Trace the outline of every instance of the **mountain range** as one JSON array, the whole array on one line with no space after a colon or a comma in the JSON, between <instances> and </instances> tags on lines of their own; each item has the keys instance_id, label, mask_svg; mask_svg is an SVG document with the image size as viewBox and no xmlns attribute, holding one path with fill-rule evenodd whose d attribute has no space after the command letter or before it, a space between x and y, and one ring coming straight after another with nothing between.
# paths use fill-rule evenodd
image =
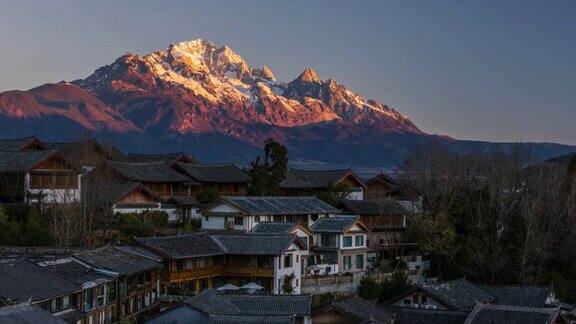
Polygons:
<instances>
[{"instance_id":1,"label":"mountain range","mask_svg":"<svg viewBox=\"0 0 576 324\"><path fill-rule=\"evenodd\" d=\"M0 138L36 135L47 140L76 140L89 136L131 152L188 152L207 162L225 161L245 164L259 154L266 138L273 138L287 145L292 164L311 166L351 166L359 168L393 168L399 166L411 146L440 140L456 151L484 151L511 147L514 143L496 143L457 140L449 137L426 134L398 110L373 100L368 100L335 80L323 80L313 69L307 68L295 79L289 82L278 81L269 67L253 68L228 46L218 47L208 41L200 39L172 44L166 49L142 56L127 53L83 79L44 85L25 91L7 91L0 94ZM550 143L523 143L539 161L574 151L576 147Z\"/></svg>"}]
</instances>

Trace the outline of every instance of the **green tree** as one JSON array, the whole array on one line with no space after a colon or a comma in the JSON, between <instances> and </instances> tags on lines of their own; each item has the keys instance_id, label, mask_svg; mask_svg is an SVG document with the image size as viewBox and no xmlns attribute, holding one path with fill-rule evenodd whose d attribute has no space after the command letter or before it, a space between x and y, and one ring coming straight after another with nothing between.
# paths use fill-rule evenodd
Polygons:
<instances>
[{"instance_id":1,"label":"green tree","mask_svg":"<svg viewBox=\"0 0 576 324\"><path fill-rule=\"evenodd\" d=\"M250 179L248 187L248 194L254 196L258 196L275 195L279 193L280 184L286 177L288 169L288 165L287 150L285 146L269 138L265 143L264 152L265 150L264 160L262 161L259 155L251 164L251 168L249 172Z\"/></svg>"},{"instance_id":2,"label":"green tree","mask_svg":"<svg viewBox=\"0 0 576 324\"><path fill-rule=\"evenodd\" d=\"M290 275L286 275L283 280L282 289L283 293L288 294L292 294L294 291L294 287L293 289L292 283L295 277L295 275L293 274L288 274Z\"/></svg>"},{"instance_id":3,"label":"green tree","mask_svg":"<svg viewBox=\"0 0 576 324\"><path fill-rule=\"evenodd\" d=\"M358 295L363 298L370 301L374 301L378 299L380 295L381 286L373 279L365 275L361 280L358 290Z\"/></svg>"},{"instance_id":4,"label":"green tree","mask_svg":"<svg viewBox=\"0 0 576 324\"><path fill-rule=\"evenodd\" d=\"M342 200L347 198L351 194L351 190L350 186L343 184L337 184L323 191L316 193L317 198L333 206L337 206Z\"/></svg>"},{"instance_id":5,"label":"green tree","mask_svg":"<svg viewBox=\"0 0 576 324\"><path fill-rule=\"evenodd\" d=\"M396 270L391 276L391 277L385 280L381 283L380 290L379 302L385 302L407 291L411 286L410 279L407 272L400 270Z\"/></svg>"},{"instance_id":6,"label":"green tree","mask_svg":"<svg viewBox=\"0 0 576 324\"><path fill-rule=\"evenodd\" d=\"M219 193L214 189L208 189L199 193L196 197L197 202L204 205L207 205L212 203L219 199L220 197Z\"/></svg>"}]
</instances>

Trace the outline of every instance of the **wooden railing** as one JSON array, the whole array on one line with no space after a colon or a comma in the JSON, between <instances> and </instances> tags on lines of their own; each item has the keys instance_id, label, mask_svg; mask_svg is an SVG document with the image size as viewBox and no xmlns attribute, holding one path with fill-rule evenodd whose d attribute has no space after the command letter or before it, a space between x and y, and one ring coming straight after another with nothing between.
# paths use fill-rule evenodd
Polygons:
<instances>
[{"instance_id":1,"label":"wooden railing","mask_svg":"<svg viewBox=\"0 0 576 324\"><path fill-rule=\"evenodd\" d=\"M225 275L230 276L266 277L273 277L274 273L273 268L265 268L254 266L224 265L185 270L174 270L167 273L165 278L169 282L179 281L207 277L212 277Z\"/></svg>"}]
</instances>

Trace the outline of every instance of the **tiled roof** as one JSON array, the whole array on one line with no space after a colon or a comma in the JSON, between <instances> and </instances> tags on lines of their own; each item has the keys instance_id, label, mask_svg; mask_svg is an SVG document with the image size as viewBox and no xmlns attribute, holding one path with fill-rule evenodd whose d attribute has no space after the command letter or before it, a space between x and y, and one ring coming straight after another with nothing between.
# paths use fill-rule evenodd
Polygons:
<instances>
[{"instance_id":1,"label":"tiled roof","mask_svg":"<svg viewBox=\"0 0 576 324\"><path fill-rule=\"evenodd\" d=\"M12 152L0 151L0 172L5 172L26 171L33 167L39 163L45 160L54 154L56 154L56 151L48 150L43 151L18 151Z\"/></svg>"},{"instance_id":2,"label":"tiled roof","mask_svg":"<svg viewBox=\"0 0 576 324\"><path fill-rule=\"evenodd\" d=\"M209 317L209 324L244 324L248 323L255 324L289 324L296 323L296 318L293 316L264 316L242 315L214 315Z\"/></svg>"},{"instance_id":3,"label":"tiled roof","mask_svg":"<svg viewBox=\"0 0 576 324\"><path fill-rule=\"evenodd\" d=\"M388 176L383 173L381 173L365 181L365 183L368 187L369 186L376 183L380 183L382 182L387 183L391 185L396 185L397 183L397 181L392 178L393 177Z\"/></svg>"},{"instance_id":4,"label":"tiled roof","mask_svg":"<svg viewBox=\"0 0 576 324\"><path fill-rule=\"evenodd\" d=\"M0 323L23 324L36 324L40 323L45 324L66 324L67 322L52 315L38 306L26 304L20 304L3 307L0 307Z\"/></svg>"},{"instance_id":5,"label":"tiled roof","mask_svg":"<svg viewBox=\"0 0 576 324\"><path fill-rule=\"evenodd\" d=\"M548 297L552 292L551 287L535 286L522 285L512 286L488 285L480 285L478 286L496 298L495 303L501 305L533 307L542 307L546 306L546 301Z\"/></svg>"},{"instance_id":6,"label":"tiled roof","mask_svg":"<svg viewBox=\"0 0 576 324\"><path fill-rule=\"evenodd\" d=\"M190 234L177 236L163 237L146 237L136 238L136 242L166 257L177 259L185 258L206 256L224 254L226 251L220 244L205 233L199 234Z\"/></svg>"},{"instance_id":7,"label":"tiled roof","mask_svg":"<svg viewBox=\"0 0 576 324\"><path fill-rule=\"evenodd\" d=\"M198 206L198 202L196 200L193 196L173 196L169 198L169 202L178 206Z\"/></svg>"},{"instance_id":8,"label":"tiled roof","mask_svg":"<svg viewBox=\"0 0 576 324\"><path fill-rule=\"evenodd\" d=\"M69 281L26 259L16 259L14 260L5 260L0 262L0 297L7 299L15 303L21 303L29 300L38 301L57 296L74 292L80 289L76 285Z\"/></svg>"},{"instance_id":9,"label":"tiled roof","mask_svg":"<svg viewBox=\"0 0 576 324\"><path fill-rule=\"evenodd\" d=\"M297 226L297 223L285 222L259 222L256 226L252 228L251 232L254 233L280 234L285 234L289 233L293 228Z\"/></svg>"},{"instance_id":10,"label":"tiled roof","mask_svg":"<svg viewBox=\"0 0 576 324\"><path fill-rule=\"evenodd\" d=\"M465 322L465 324L483 324L487 323L496 324L520 323L525 324L549 324L554 323L555 319L560 315L560 308L540 308L498 305L478 305L469 316Z\"/></svg>"},{"instance_id":11,"label":"tiled roof","mask_svg":"<svg viewBox=\"0 0 576 324\"><path fill-rule=\"evenodd\" d=\"M150 162L160 162L171 163L176 162L179 158L187 161L190 163L200 163L195 158L182 152L177 152L175 153L161 153L157 154L151 153L129 153L124 155L121 159L125 162L135 163Z\"/></svg>"},{"instance_id":12,"label":"tiled roof","mask_svg":"<svg viewBox=\"0 0 576 324\"><path fill-rule=\"evenodd\" d=\"M80 287L85 284L92 283L98 284L108 282L112 280L112 278L97 272L93 269L82 264L76 258L62 258L60 259L40 262L39 265L53 273L72 282Z\"/></svg>"},{"instance_id":13,"label":"tiled roof","mask_svg":"<svg viewBox=\"0 0 576 324\"><path fill-rule=\"evenodd\" d=\"M125 249L122 247L107 247L102 249L80 252L75 254L75 257L95 268L105 269L122 274L130 275L139 272L161 267L162 263L161 261L135 252L129 249Z\"/></svg>"},{"instance_id":14,"label":"tiled roof","mask_svg":"<svg viewBox=\"0 0 576 324\"><path fill-rule=\"evenodd\" d=\"M311 231L315 233L321 233L319 232L330 233L341 233L345 231L355 223L359 218L354 216L337 216L335 217L330 217L322 218L313 223L310 227Z\"/></svg>"},{"instance_id":15,"label":"tiled roof","mask_svg":"<svg viewBox=\"0 0 576 324\"><path fill-rule=\"evenodd\" d=\"M392 314L396 324L463 324L470 313L470 311L454 310L446 310L426 309L407 307L387 307L388 311Z\"/></svg>"},{"instance_id":16,"label":"tiled roof","mask_svg":"<svg viewBox=\"0 0 576 324\"><path fill-rule=\"evenodd\" d=\"M175 171L163 162L137 163L131 163L107 161L108 166L127 180L145 182L170 182L177 183L190 182L189 178Z\"/></svg>"},{"instance_id":17,"label":"tiled roof","mask_svg":"<svg viewBox=\"0 0 576 324\"><path fill-rule=\"evenodd\" d=\"M209 315L241 315L264 316L291 316L295 315L302 316L309 316L311 312L312 300L311 295L279 295L237 294L219 293L212 290L208 290L189 299L187 304Z\"/></svg>"},{"instance_id":18,"label":"tiled roof","mask_svg":"<svg viewBox=\"0 0 576 324\"><path fill-rule=\"evenodd\" d=\"M208 165L184 163L177 163L176 167L196 181L202 183L247 183L249 179L248 174L243 170L232 164L222 165Z\"/></svg>"},{"instance_id":19,"label":"tiled roof","mask_svg":"<svg viewBox=\"0 0 576 324\"><path fill-rule=\"evenodd\" d=\"M298 241L296 235L286 234L255 234L214 234L210 236L220 243L219 244L225 248L226 254L239 255L280 255L286 251L291 244Z\"/></svg>"},{"instance_id":20,"label":"tiled roof","mask_svg":"<svg viewBox=\"0 0 576 324\"><path fill-rule=\"evenodd\" d=\"M231 196L229 197L223 197L222 200L227 202L247 213L253 215L296 215L319 214L326 214L339 212L337 209L315 197L308 196L288 197L263 197Z\"/></svg>"},{"instance_id":21,"label":"tiled roof","mask_svg":"<svg viewBox=\"0 0 576 324\"><path fill-rule=\"evenodd\" d=\"M38 141L36 137L25 137L27 138L11 139L0 139L0 151L17 151L25 149L27 145L31 144Z\"/></svg>"},{"instance_id":22,"label":"tiled roof","mask_svg":"<svg viewBox=\"0 0 576 324\"><path fill-rule=\"evenodd\" d=\"M347 200L342 201L344 208L355 214L364 215L373 215L377 216L382 215L390 215L403 214L407 213L406 209L401 205L395 201L390 199L382 200Z\"/></svg>"},{"instance_id":23,"label":"tiled roof","mask_svg":"<svg viewBox=\"0 0 576 324\"><path fill-rule=\"evenodd\" d=\"M497 299L496 298L472 283L464 279L458 279L440 283L426 284L420 284L420 288L424 290L444 304L455 309L462 309L471 308L480 303L493 302Z\"/></svg>"},{"instance_id":24,"label":"tiled roof","mask_svg":"<svg viewBox=\"0 0 576 324\"><path fill-rule=\"evenodd\" d=\"M347 176L351 174L358 182L362 183L360 179L356 176L354 174L351 169L335 170L295 170L293 169L288 171L286 178L281 183L279 187L289 189L315 189L326 188L334 185Z\"/></svg>"},{"instance_id":25,"label":"tiled roof","mask_svg":"<svg viewBox=\"0 0 576 324\"><path fill-rule=\"evenodd\" d=\"M345 298L334 303L332 307L335 307L346 313L349 313L362 320L368 321L372 320L376 323L387 323L392 318L391 314L387 311L380 305L371 303L360 297L353 297L349 298Z\"/></svg>"}]
</instances>

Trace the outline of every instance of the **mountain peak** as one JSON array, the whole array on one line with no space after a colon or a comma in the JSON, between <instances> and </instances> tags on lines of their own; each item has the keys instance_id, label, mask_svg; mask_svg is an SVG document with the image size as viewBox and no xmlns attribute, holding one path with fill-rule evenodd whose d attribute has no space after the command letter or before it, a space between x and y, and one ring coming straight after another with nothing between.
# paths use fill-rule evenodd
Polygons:
<instances>
[{"instance_id":1,"label":"mountain peak","mask_svg":"<svg viewBox=\"0 0 576 324\"><path fill-rule=\"evenodd\" d=\"M320 82L321 80L317 74L313 69L308 67L302 72L298 78L300 80L306 82Z\"/></svg>"},{"instance_id":2,"label":"mountain peak","mask_svg":"<svg viewBox=\"0 0 576 324\"><path fill-rule=\"evenodd\" d=\"M275 76L272 71L268 66L264 65L262 68L262 76L270 80L274 80L276 79Z\"/></svg>"}]
</instances>

